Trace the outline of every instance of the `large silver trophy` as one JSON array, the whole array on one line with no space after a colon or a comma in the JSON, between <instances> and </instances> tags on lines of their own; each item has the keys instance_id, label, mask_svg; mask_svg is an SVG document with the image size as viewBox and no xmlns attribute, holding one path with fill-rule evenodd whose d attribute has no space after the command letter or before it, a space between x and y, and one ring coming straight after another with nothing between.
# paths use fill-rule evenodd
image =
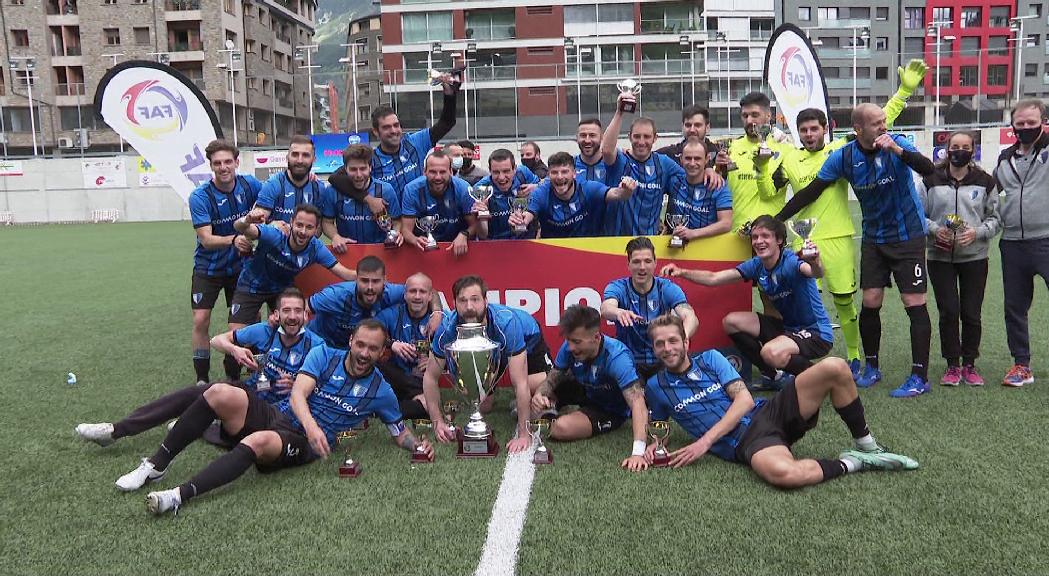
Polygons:
<instances>
[{"instance_id":1,"label":"large silver trophy","mask_svg":"<svg viewBox=\"0 0 1049 576\"><path fill-rule=\"evenodd\" d=\"M494 192L493 186L487 185L478 185L469 188L468 193L475 202L486 202L490 199ZM486 221L491 219L491 214L489 210L478 210L476 214L479 220Z\"/></svg>"},{"instance_id":2,"label":"large silver trophy","mask_svg":"<svg viewBox=\"0 0 1049 576\"><path fill-rule=\"evenodd\" d=\"M683 248L685 244L685 240L678 236L674 235L674 230L680 226L685 226L688 222L688 216L683 214L677 214L669 213L665 215L668 229L668 234L670 234L670 239L668 243L668 247L673 248Z\"/></svg>"},{"instance_id":3,"label":"large silver trophy","mask_svg":"<svg viewBox=\"0 0 1049 576\"><path fill-rule=\"evenodd\" d=\"M619 108L621 112L634 113L637 108L637 97L641 91L641 86L640 82L632 78L627 78L617 83L617 87L622 94L632 94L636 98L632 101L621 101Z\"/></svg>"},{"instance_id":4,"label":"large silver trophy","mask_svg":"<svg viewBox=\"0 0 1049 576\"><path fill-rule=\"evenodd\" d=\"M468 423L458 431L458 458L489 458L498 454L500 446L494 438L490 427L483 419L479 407L493 391L496 383L498 366L494 361L495 352L500 346L486 337L484 325L479 323L467 323L457 326L457 339L446 346L446 352L454 365L454 370L450 370L454 387L473 408Z\"/></svg>"}]
</instances>

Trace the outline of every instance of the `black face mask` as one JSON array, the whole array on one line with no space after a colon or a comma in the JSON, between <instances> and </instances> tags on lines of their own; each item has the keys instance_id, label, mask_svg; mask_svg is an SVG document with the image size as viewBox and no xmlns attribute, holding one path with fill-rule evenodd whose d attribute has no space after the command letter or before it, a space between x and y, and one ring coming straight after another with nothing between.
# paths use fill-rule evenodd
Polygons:
<instances>
[{"instance_id":1,"label":"black face mask","mask_svg":"<svg viewBox=\"0 0 1049 576\"><path fill-rule=\"evenodd\" d=\"M464 157L462 166L461 171L465 172L470 170L472 165L472 160L468 158Z\"/></svg>"},{"instance_id":2,"label":"black face mask","mask_svg":"<svg viewBox=\"0 0 1049 576\"><path fill-rule=\"evenodd\" d=\"M1030 145L1037 141L1042 132L1042 126L1029 128L1017 129L1014 126L1013 130L1019 142L1025 145Z\"/></svg>"},{"instance_id":3,"label":"black face mask","mask_svg":"<svg viewBox=\"0 0 1049 576\"><path fill-rule=\"evenodd\" d=\"M971 162L973 155L973 151L959 149L957 150L952 150L948 151L948 155L950 164L959 168L967 165Z\"/></svg>"},{"instance_id":4,"label":"black face mask","mask_svg":"<svg viewBox=\"0 0 1049 576\"><path fill-rule=\"evenodd\" d=\"M534 169L536 167L537 163L537 158L532 158L528 159L524 159L520 162L530 169Z\"/></svg>"}]
</instances>

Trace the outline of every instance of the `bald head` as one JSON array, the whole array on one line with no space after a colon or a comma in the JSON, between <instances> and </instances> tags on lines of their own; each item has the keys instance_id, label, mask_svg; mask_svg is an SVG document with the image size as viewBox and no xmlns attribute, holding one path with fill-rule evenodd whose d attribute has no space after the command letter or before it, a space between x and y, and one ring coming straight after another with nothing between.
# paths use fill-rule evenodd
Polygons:
<instances>
[{"instance_id":1,"label":"bald head","mask_svg":"<svg viewBox=\"0 0 1049 576\"><path fill-rule=\"evenodd\" d=\"M858 127L866 123L868 115L883 112L881 108L871 103L860 103L852 111L851 119L854 127Z\"/></svg>"},{"instance_id":2,"label":"bald head","mask_svg":"<svg viewBox=\"0 0 1049 576\"><path fill-rule=\"evenodd\" d=\"M432 279L423 273L416 273L405 279L405 301L408 309L409 315L415 318L421 318L430 307L432 295Z\"/></svg>"},{"instance_id":3,"label":"bald head","mask_svg":"<svg viewBox=\"0 0 1049 576\"><path fill-rule=\"evenodd\" d=\"M870 103L864 103L858 105L852 112L853 125L859 145L866 149L870 150L874 148L874 141L882 134L887 133L886 122L886 113L879 107Z\"/></svg>"},{"instance_id":4,"label":"bald head","mask_svg":"<svg viewBox=\"0 0 1049 576\"><path fill-rule=\"evenodd\" d=\"M428 291L432 288L432 279L427 275L421 272L413 274L406 278L405 283L406 288L410 286L417 285L425 286Z\"/></svg>"}]
</instances>

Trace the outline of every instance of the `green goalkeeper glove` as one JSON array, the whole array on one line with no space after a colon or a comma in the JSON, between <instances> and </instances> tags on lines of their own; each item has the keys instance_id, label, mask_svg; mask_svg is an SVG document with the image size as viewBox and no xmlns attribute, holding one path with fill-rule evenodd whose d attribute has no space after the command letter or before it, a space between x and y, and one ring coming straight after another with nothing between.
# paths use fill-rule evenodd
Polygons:
<instances>
[{"instance_id":1,"label":"green goalkeeper glove","mask_svg":"<svg viewBox=\"0 0 1049 576\"><path fill-rule=\"evenodd\" d=\"M913 93L923 80L927 72L928 68L922 59L913 59L908 62L906 67L898 67L898 74L901 82L897 94L905 99L912 95Z\"/></svg>"}]
</instances>

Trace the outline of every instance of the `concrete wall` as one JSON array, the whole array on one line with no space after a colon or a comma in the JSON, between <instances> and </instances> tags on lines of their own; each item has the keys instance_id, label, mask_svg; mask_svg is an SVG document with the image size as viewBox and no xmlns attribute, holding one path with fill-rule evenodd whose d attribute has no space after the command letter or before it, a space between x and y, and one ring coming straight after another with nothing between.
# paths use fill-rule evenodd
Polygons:
<instances>
[{"instance_id":1,"label":"concrete wall","mask_svg":"<svg viewBox=\"0 0 1049 576\"><path fill-rule=\"evenodd\" d=\"M91 210L106 209L120 209L121 221L165 221L189 219L188 207L171 187L138 187L137 155L124 156L128 187L91 190L84 188L80 158L39 159L22 161L24 176L0 176L0 211L11 211L14 223L81 221L91 220ZM981 164L986 171L992 170L998 156L1000 129L992 128L982 130L983 151ZM543 158L561 150L575 155L578 151L574 140L540 141ZM494 149L507 148L516 153L520 144L516 142L484 142L479 144L482 158L486 158ZM916 148L928 156L932 153L932 131L914 132ZM254 173L254 155L250 150L241 153L241 173ZM657 146L676 142L677 136L666 136L659 139ZM628 147L629 142L622 138L619 146Z\"/></svg>"}]
</instances>

